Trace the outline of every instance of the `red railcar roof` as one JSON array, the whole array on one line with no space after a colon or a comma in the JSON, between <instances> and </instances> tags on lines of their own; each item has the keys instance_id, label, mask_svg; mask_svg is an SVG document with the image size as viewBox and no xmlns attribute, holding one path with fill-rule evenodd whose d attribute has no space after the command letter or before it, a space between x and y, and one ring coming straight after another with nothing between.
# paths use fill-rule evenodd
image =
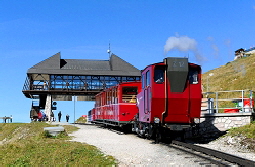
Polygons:
<instances>
[{"instance_id":1,"label":"red railcar roof","mask_svg":"<svg viewBox=\"0 0 255 167\"><path fill-rule=\"evenodd\" d=\"M95 97L98 96L104 92L105 92L113 88L114 87L116 87L125 85L125 86L127 85L132 86L134 84L141 83L141 81L135 81L133 82L123 82L109 88L103 90L99 93L96 95L95 96Z\"/></svg>"}]
</instances>

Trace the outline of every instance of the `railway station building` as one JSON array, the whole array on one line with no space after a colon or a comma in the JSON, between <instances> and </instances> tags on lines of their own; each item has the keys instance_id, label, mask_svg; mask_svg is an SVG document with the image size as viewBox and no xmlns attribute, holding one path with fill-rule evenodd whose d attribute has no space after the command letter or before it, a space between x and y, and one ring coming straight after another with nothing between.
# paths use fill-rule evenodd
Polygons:
<instances>
[{"instance_id":1,"label":"railway station building","mask_svg":"<svg viewBox=\"0 0 255 167\"><path fill-rule=\"evenodd\" d=\"M141 77L140 71L131 64L113 54L110 55L109 60L101 60L79 59L61 59L61 54L60 52L34 65L27 72L27 76L22 91L26 98L32 98L32 102L30 114L31 119L38 114L39 110L43 109L50 120L51 113L55 108L53 101L72 101L72 96L77 96L77 101L94 101L94 96L102 90L110 87L122 82L128 82L139 81Z\"/></svg>"}]
</instances>

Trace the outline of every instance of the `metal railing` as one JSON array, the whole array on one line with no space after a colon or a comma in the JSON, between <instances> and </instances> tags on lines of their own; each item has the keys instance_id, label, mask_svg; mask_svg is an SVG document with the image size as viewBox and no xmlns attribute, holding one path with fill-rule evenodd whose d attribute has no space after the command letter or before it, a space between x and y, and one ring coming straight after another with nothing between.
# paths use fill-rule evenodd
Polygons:
<instances>
[{"instance_id":1,"label":"metal railing","mask_svg":"<svg viewBox=\"0 0 255 167\"><path fill-rule=\"evenodd\" d=\"M203 103L207 103L206 104L204 108L206 108L206 112L211 113L225 113L250 112L254 113L254 101L253 94L254 96L254 91L250 90L229 90L231 91L227 91L207 92L203 92L203 96L202 105L203 107Z\"/></svg>"},{"instance_id":2,"label":"metal railing","mask_svg":"<svg viewBox=\"0 0 255 167\"><path fill-rule=\"evenodd\" d=\"M100 91L104 89L118 84L122 82L131 82L140 81L140 77L139 76L135 77L129 76L75 76L69 75L71 76L65 75L50 75L50 80L44 79L41 77L33 79L33 80L27 76L22 90L23 91L37 90L38 91L43 90L41 91L48 90L65 90L84 91Z\"/></svg>"}]
</instances>

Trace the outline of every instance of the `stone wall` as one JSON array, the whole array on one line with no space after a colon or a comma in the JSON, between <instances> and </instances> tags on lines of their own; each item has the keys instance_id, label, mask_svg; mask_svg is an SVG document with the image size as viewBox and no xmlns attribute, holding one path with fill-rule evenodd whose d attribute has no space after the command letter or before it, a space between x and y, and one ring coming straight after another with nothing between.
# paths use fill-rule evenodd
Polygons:
<instances>
[{"instance_id":1,"label":"stone wall","mask_svg":"<svg viewBox=\"0 0 255 167\"><path fill-rule=\"evenodd\" d=\"M255 115L255 113L214 113L212 114L202 114L201 117L200 121L199 130L200 135L208 136L212 136L219 135L227 131L228 129L236 127L240 127L251 123L254 119Z\"/></svg>"},{"instance_id":2,"label":"stone wall","mask_svg":"<svg viewBox=\"0 0 255 167\"><path fill-rule=\"evenodd\" d=\"M225 134L227 130L236 127L240 127L251 123L251 122L255 120L255 113L220 113L206 114L204 112L201 116L199 126L186 130L185 134L186 138L200 137L207 138L217 138Z\"/></svg>"}]
</instances>

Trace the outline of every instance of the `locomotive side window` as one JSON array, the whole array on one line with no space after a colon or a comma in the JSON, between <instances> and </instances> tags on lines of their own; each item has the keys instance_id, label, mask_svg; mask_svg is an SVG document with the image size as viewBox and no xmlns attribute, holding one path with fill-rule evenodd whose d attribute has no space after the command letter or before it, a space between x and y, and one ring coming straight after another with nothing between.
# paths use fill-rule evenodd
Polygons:
<instances>
[{"instance_id":1,"label":"locomotive side window","mask_svg":"<svg viewBox=\"0 0 255 167\"><path fill-rule=\"evenodd\" d=\"M123 87L122 92L122 102L129 103L136 103L136 96L138 92L138 88L136 87Z\"/></svg>"},{"instance_id":2,"label":"locomotive side window","mask_svg":"<svg viewBox=\"0 0 255 167\"><path fill-rule=\"evenodd\" d=\"M164 67L160 66L157 66L154 71L154 82L156 82L158 84L164 83L164 71L165 73Z\"/></svg>"},{"instance_id":3,"label":"locomotive side window","mask_svg":"<svg viewBox=\"0 0 255 167\"><path fill-rule=\"evenodd\" d=\"M142 87L144 90L145 86L145 75L143 73L142 78Z\"/></svg>"},{"instance_id":4,"label":"locomotive side window","mask_svg":"<svg viewBox=\"0 0 255 167\"><path fill-rule=\"evenodd\" d=\"M189 71L189 80L190 84L198 84L198 72L196 70L192 69Z\"/></svg>"},{"instance_id":5,"label":"locomotive side window","mask_svg":"<svg viewBox=\"0 0 255 167\"><path fill-rule=\"evenodd\" d=\"M149 86L150 84L150 71L147 71L146 74L146 86Z\"/></svg>"}]
</instances>

